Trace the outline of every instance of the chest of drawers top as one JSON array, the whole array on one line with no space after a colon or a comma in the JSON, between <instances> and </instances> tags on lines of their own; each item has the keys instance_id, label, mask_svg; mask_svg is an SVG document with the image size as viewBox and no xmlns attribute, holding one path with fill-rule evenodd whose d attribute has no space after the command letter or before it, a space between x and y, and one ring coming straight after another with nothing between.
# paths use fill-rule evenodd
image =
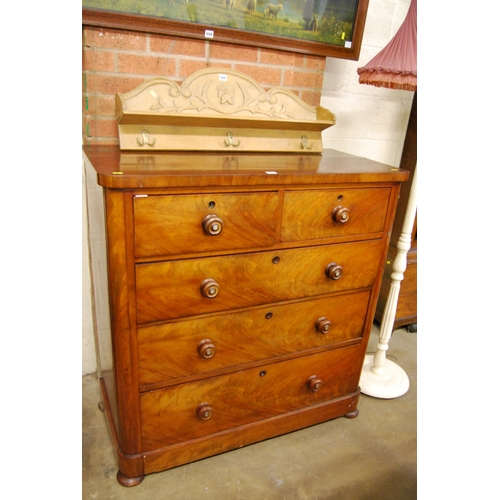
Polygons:
<instances>
[{"instance_id":1,"label":"chest of drawers top","mask_svg":"<svg viewBox=\"0 0 500 500\"><path fill-rule=\"evenodd\" d=\"M233 154L193 152L185 153L166 152L142 154L123 152L116 146L84 146L83 151L96 171L99 184L105 188L120 189L194 188L215 187L302 185L384 182L402 182L408 179L408 172L364 158L332 150L326 150L321 154L302 155L279 153L241 153Z\"/></svg>"}]
</instances>

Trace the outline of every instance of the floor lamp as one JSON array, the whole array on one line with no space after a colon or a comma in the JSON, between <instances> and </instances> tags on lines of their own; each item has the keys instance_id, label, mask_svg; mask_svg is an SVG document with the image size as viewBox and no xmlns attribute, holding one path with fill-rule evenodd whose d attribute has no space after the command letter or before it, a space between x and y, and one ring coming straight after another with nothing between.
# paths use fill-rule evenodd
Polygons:
<instances>
[{"instance_id":1,"label":"floor lamp","mask_svg":"<svg viewBox=\"0 0 500 500\"><path fill-rule=\"evenodd\" d=\"M397 244L397 254L393 264L392 280L381 323L379 340L376 353L365 357L360 383L361 392L374 397L388 399L399 397L408 391L410 383L406 372L394 362L387 359L386 355L392 333L398 302L401 281L403 280L407 262L407 254L411 246L411 236L416 213L417 183L416 165L413 178L401 234ZM365 66L358 69L359 83L383 87L416 92L417 88L417 0L412 0L405 20L396 34L386 47Z\"/></svg>"}]
</instances>

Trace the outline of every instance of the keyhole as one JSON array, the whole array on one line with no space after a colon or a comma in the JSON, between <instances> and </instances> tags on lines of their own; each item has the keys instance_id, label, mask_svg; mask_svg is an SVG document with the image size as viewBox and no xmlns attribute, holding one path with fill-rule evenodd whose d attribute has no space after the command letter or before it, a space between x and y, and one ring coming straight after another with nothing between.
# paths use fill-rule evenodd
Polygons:
<instances>
[{"instance_id":1,"label":"keyhole","mask_svg":"<svg viewBox=\"0 0 500 500\"><path fill-rule=\"evenodd\" d=\"M262 377L263 377L265 376L267 372L264 370L262 371L261 371L259 375Z\"/></svg>"},{"instance_id":2,"label":"keyhole","mask_svg":"<svg viewBox=\"0 0 500 500\"><path fill-rule=\"evenodd\" d=\"M271 319L273 315L273 313L271 312L267 312L266 315L266 319Z\"/></svg>"},{"instance_id":3,"label":"keyhole","mask_svg":"<svg viewBox=\"0 0 500 500\"><path fill-rule=\"evenodd\" d=\"M278 264L280 262L280 258L277 256L272 259L273 264Z\"/></svg>"},{"instance_id":4,"label":"keyhole","mask_svg":"<svg viewBox=\"0 0 500 500\"><path fill-rule=\"evenodd\" d=\"M213 201L211 201L208 203L208 207L210 208L214 208L216 205L217 204Z\"/></svg>"},{"instance_id":5,"label":"keyhole","mask_svg":"<svg viewBox=\"0 0 500 500\"><path fill-rule=\"evenodd\" d=\"M339 195L337 198L338 201L339 199L339 201L343 199L343 195Z\"/></svg>"}]
</instances>

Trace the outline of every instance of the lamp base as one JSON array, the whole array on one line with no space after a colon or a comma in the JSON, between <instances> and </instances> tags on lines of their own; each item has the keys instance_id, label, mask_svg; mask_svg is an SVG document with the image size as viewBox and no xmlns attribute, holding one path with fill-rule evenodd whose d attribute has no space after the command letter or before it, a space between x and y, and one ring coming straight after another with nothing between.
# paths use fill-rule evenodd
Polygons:
<instances>
[{"instance_id":1,"label":"lamp base","mask_svg":"<svg viewBox=\"0 0 500 500\"><path fill-rule=\"evenodd\" d=\"M390 399L399 397L405 394L409 389L410 384L409 379L405 371L395 363L385 358L382 373L376 374L371 371L374 359L374 355L369 355L365 357L361 375L360 384L360 389L362 393L373 397L384 399Z\"/></svg>"}]
</instances>

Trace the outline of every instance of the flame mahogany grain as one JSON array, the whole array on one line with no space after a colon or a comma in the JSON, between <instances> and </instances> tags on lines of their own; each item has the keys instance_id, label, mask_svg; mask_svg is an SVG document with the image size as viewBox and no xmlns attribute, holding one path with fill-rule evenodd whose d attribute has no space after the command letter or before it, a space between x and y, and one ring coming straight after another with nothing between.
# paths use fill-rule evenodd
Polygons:
<instances>
[{"instance_id":1,"label":"flame mahogany grain","mask_svg":"<svg viewBox=\"0 0 500 500\"><path fill-rule=\"evenodd\" d=\"M88 180L97 178L88 195L90 207L100 195L104 201L102 217L106 240L104 260L107 264L110 328L99 329L100 378L104 404L118 458L118 482L127 487L138 485L144 476L342 416L353 418L358 415L359 380L380 287L400 186L408 177L408 172L343 153L327 150L323 155L243 154L170 153L155 155L126 154L111 146L84 146L84 162ZM342 273L327 274L331 263L341 267ZM99 232L90 224L89 239ZM99 266L94 276L105 274Z\"/></svg>"}]
</instances>

